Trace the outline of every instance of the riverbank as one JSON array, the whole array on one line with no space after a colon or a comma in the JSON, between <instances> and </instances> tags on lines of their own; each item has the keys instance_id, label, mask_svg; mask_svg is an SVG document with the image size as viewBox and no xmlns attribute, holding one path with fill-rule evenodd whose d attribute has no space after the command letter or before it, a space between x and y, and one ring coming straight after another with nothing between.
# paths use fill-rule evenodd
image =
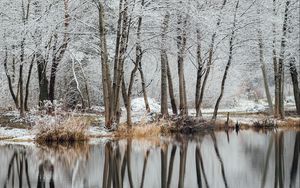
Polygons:
<instances>
[{"instance_id":1,"label":"riverbank","mask_svg":"<svg viewBox=\"0 0 300 188\"><path fill-rule=\"evenodd\" d=\"M85 135L88 140L91 140L99 138L113 138L158 137L163 134L181 133L184 134L192 134L200 132L214 131L218 131L254 129L258 130L271 129L287 129L300 130L300 117L292 116L287 116L285 120L279 120L267 115L263 113L251 113L247 112L239 113L220 113L216 121L211 121L209 114L205 114L203 118L188 117L186 118L171 117L166 120L161 120L157 119L153 121L153 117L145 116L141 116L139 120L135 123L131 129L127 129L126 124L123 123L117 130L107 130L104 126L104 117L98 114L67 113L54 116L30 114L26 118L20 119L15 112L6 112L0 114L0 140L11 142L34 142L37 134L39 134L40 129L39 127L46 124L50 127L71 117L75 117L78 121L81 119L86 122L87 126L85 130Z\"/></svg>"}]
</instances>

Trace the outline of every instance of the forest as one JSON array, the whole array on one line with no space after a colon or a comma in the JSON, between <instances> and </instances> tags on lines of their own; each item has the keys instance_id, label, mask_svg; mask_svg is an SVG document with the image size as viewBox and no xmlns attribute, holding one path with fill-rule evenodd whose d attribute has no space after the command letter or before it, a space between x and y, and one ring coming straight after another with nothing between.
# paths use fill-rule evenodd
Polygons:
<instances>
[{"instance_id":1,"label":"forest","mask_svg":"<svg viewBox=\"0 0 300 188\"><path fill-rule=\"evenodd\" d=\"M208 0L202 1L188 1L176 0L160 1L134 0L106 1L90 0L38 1L32 0L12 1L2 0L0 11L1 29L0 57L1 63L1 108L8 110L18 110L21 117L25 117L31 110L46 110L49 115L57 109L87 111L95 107L104 106L105 127L119 124L122 111L126 111L127 126L132 126L131 113L131 103L134 98L144 98L145 112L151 112L148 98L154 99L160 106L159 114L166 119L169 115L184 116L192 115L202 118L202 108L213 108L212 119L216 121L219 108L234 108L244 100L263 101L265 105L264 111L275 118L284 119L286 102L293 104L296 114L300 114L299 72L300 68L299 51L299 1L293 0L217 1Z\"/></svg>"},{"instance_id":2,"label":"forest","mask_svg":"<svg viewBox=\"0 0 300 188\"><path fill-rule=\"evenodd\" d=\"M300 145L300 0L12 0L0 0L0 127L0 187L48 187L108 187L163 187L300 187Z\"/></svg>"}]
</instances>

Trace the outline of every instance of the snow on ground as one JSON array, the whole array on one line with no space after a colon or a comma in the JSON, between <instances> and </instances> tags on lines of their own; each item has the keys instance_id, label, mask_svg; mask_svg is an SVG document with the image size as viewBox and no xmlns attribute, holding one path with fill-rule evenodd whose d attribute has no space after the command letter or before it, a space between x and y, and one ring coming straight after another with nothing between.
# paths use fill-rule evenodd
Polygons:
<instances>
[{"instance_id":1,"label":"snow on ground","mask_svg":"<svg viewBox=\"0 0 300 188\"><path fill-rule=\"evenodd\" d=\"M89 127L87 133L88 131L88 135L92 137L106 136L110 136L112 134L110 133L103 127L99 127L99 126L96 127L92 126L94 127Z\"/></svg>"},{"instance_id":2,"label":"snow on ground","mask_svg":"<svg viewBox=\"0 0 300 188\"><path fill-rule=\"evenodd\" d=\"M144 103L144 98L134 98L136 99L132 99L131 106L131 108L133 112L146 111L145 102ZM151 110L151 112L160 112L160 106L159 101L158 103L155 99L151 98L148 98L148 102Z\"/></svg>"},{"instance_id":3,"label":"snow on ground","mask_svg":"<svg viewBox=\"0 0 300 188\"><path fill-rule=\"evenodd\" d=\"M131 112L133 122L144 122L153 121L153 116L154 116L160 112L160 103L156 101L156 100L152 98L148 98L148 101L150 109L151 112L149 114L146 110L145 104L144 102L144 98L136 98L131 100L131 106L132 114ZM122 108L121 122L126 122L126 109L124 108Z\"/></svg>"},{"instance_id":4,"label":"snow on ground","mask_svg":"<svg viewBox=\"0 0 300 188\"><path fill-rule=\"evenodd\" d=\"M35 131L33 130L24 129L12 128L4 127L0 127L0 140L3 140L15 142L29 142L34 141L35 133ZM87 134L91 137L103 137L111 135L111 133L107 132L104 128L96 127L89 127L87 131Z\"/></svg>"},{"instance_id":5,"label":"snow on ground","mask_svg":"<svg viewBox=\"0 0 300 188\"><path fill-rule=\"evenodd\" d=\"M152 98L148 98L148 100L151 111L150 113L147 113L144 102L144 98L134 98L131 103L132 115L132 122L145 122L153 121L157 115L160 111L160 104L156 100ZM266 102L262 100L257 102L243 99L240 99L234 107L230 108L222 108L218 111L221 113L217 116L219 120L226 120L226 111L231 113L236 112L262 112L267 110L268 106ZM35 130L23 129L4 127L0 127L0 140L15 141L21 142L24 141L34 141ZM61 116L54 116L29 114L26 118L25 121L29 122L32 125L39 124L39 122L47 122L47 124L55 124L60 117ZM232 114L234 115L230 115L230 120L234 122L244 123L248 124L252 124L256 121L260 121L268 117L261 115L236 115ZM105 137L110 135L111 133L107 131L104 127L103 123L101 123L100 126L92 126L88 128L87 134L94 138L101 137ZM204 118L210 119L213 112L213 108L208 108L206 109L202 109L202 111ZM290 97L285 101L286 108L295 108L294 99ZM18 115L19 115L17 111L11 111L13 112L8 112L2 115L15 117L17 121ZM126 111L123 107L122 111L121 122L126 122ZM191 116L195 115L195 109L189 109L189 113ZM104 111L103 107L93 108L98 111ZM170 114L172 114L171 109L170 110Z\"/></svg>"},{"instance_id":6,"label":"snow on ground","mask_svg":"<svg viewBox=\"0 0 300 188\"><path fill-rule=\"evenodd\" d=\"M13 140L17 139L20 140L33 141L34 137L34 135L30 130L26 129L11 128L5 127L0 127L0 139L3 138Z\"/></svg>"},{"instance_id":7,"label":"snow on ground","mask_svg":"<svg viewBox=\"0 0 300 188\"><path fill-rule=\"evenodd\" d=\"M242 99L238 101L238 102L234 107L230 108L221 108L217 111L220 112L264 112L268 109L268 105L265 101L261 100L257 102L249 100L243 99ZM212 108L206 108L202 110L202 113L206 114L213 113L214 109Z\"/></svg>"}]
</instances>

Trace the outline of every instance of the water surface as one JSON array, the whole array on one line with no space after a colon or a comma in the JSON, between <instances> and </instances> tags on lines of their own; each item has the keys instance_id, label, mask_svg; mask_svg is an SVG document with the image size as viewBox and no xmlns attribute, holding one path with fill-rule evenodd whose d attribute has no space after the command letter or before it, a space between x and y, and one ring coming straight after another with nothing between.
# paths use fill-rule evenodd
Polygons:
<instances>
[{"instance_id":1,"label":"water surface","mask_svg":"<svg viewBox=\"0 0 300 188\"><path fill-rule=\"evenodd\" d=\"M159 139L135 140L126 139L120 140L102 140L88 144L78 144L70 146L55 145L50 147L46 146L7 144L0 144L0 187L35 187L39 188L48 187L66 188L71 187L78 188L117 187L192 187L250 187L300 187L300 148L300 132L292 131L282 132L278 131L266 132L243 131L238 133L234 132L219 132L189 136L178 135L163 137Z\"/></svg>"}]
</instances>

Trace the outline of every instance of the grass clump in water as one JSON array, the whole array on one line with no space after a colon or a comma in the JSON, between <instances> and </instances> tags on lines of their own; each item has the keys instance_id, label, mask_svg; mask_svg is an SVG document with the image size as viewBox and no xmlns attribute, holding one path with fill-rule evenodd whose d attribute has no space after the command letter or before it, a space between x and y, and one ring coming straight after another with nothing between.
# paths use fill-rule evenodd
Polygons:
<instances>
[{"instance_id":1,"label":"grass clump in water","mask_svg":"<svg viewBox=\"0 0 300 188\"><path fill-rule=\"evenodd\" d=\"M131 128L128 128L127 124L121 124L118 128L114 134L115 137L121 138L126 137L143 138L156 137L161 135L161 134L169 132L167 128L166 130L166 126L170 126L170 122L169 122L166 120L160 120L160 121L149 123L145 122L141 122L138 124L133 125Z\"/></svg>"},{"instance_id":2,"label":"grass clump in water","mask_svg":"<svg viewBox=\"0 0 300 188\"><path fill-rule=\"evenodd\" d=\"M87 141L88 139L87 134L86 134L88 126L88 122L85 118L77 117L70 117L66 119L58 121L54 123L45 123L41 122L40 124L36 126L37 130L37 133L35 137L35 141L38 143L56 142L61 143L68 142L83 141Z\"/></svg>"},{"instance_id":3,"label":"grass clump in water","mask_svg":"<svg viewBox=\"0 0 300 188\"><path fill-rule=\"evenodd\" d=\"M276 122L274 120L270 119L264 119L266 120L258 121L254 122L253 125L255 128L276 128L277 126Z\"/></svg>"}]
</instances>

